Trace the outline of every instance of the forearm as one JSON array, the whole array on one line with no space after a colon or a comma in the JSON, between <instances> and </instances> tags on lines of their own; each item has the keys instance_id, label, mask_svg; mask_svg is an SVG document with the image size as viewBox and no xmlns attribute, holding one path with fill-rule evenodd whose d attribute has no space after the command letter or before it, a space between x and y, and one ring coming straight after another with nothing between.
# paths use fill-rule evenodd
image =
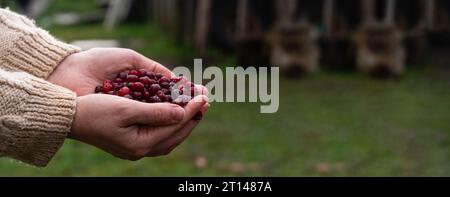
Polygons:
<instances>
[{"instance_id":1,"label":"forearm","mask_svg":"<svg viewBox=\"0 0 450 197\"><path fill-rule=\"evenodd\" d=\"M57 151L62 144L67 135L70 130L75 110L76 95L70 91L41 79L22 72L18 73L8 72L0 69L0 94L2 99L0 101L0 156L5 156L20 160L27 163L38 166L45 166Z\"/></svg>"},{"instance_id":2,"label":"forearm","mask_svg":"<svg viewBox=\"0 0 450 197\"><path fill-rule=\"evenodd\" d=\"M35 76L46 79L59 64L69 55L81 51L77 47L60 42L45 31L35 26L33 21L30 20L25 17L4 9L0 9L0 68L9 71L17 72L18 71L29 73Z\"/></svg>"}]
</instances>

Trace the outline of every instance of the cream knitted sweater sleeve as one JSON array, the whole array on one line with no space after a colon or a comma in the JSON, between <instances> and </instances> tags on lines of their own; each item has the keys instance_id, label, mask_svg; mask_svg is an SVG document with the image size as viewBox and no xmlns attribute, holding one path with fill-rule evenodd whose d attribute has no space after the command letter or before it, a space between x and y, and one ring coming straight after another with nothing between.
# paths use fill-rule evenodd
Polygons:
<instances>
[{"instance_id":1,"label":"cream knitted sweater sleeve","mask_svg":"<svg viewBox=\"0 0 450 197\"><path fill-rule=\"evenodd\" d=\"M70 130L75 111L76 95L67 89L54 85L45 80L62 60L69 55L80 50L75 47L58 41L43 30L36 27L33 22L26 18L4 9L0 9L0 131L0 156L11 157L36 166L46 166L50 160L62 144L67 134Z\"/></svg>"}]
</instances>

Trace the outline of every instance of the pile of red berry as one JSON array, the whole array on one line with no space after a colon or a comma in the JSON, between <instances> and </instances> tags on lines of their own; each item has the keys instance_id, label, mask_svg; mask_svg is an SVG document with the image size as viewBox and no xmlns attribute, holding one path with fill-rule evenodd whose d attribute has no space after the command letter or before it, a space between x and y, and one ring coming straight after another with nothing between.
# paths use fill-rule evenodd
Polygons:
<instances>
[{"instance_id":1,"label":"pile of red berry","mask_svg":"<svg viewBox=\"0 0 450 197\"><path fill-rule=\"evenodd\" d=\"M193 83L189 82L182 76L170 78L165 77L161 73L157 73L141 69L139 70L131 70L120 72L113 81L109 80L105 80L102 85L97 86L95 89L95 93L101 93L123 97L147 103L157 103L164 102L176 104L184 107L195 95L195 87ZM201 114L197 114L195 119L200 119Z\"/></svg>"}]
</instances>

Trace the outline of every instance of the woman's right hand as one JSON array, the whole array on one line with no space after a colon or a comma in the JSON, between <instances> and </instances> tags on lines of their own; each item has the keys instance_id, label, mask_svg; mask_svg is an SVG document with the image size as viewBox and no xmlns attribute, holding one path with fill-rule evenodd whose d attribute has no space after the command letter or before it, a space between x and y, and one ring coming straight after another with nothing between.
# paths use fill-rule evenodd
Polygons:
<instances>
[{"instance_id":1,"label":"woman's right hand","mask_svg":"<svg viewBox=\"0 0 450 197\"><path fill-rule=\"evenodd\" d=\"M76 112L69 138L75 139L95 146L108 152L119 158L131 160L137 160L149 156L167 155L187 137L198 123L198 121L192 119L198 111L206 112L209 106L206 96L202 95L197 96L183 108L174 104L164 103L144 103L120 97L102 94L94 94L78 97Z\"/></svg>"}]
</instances>

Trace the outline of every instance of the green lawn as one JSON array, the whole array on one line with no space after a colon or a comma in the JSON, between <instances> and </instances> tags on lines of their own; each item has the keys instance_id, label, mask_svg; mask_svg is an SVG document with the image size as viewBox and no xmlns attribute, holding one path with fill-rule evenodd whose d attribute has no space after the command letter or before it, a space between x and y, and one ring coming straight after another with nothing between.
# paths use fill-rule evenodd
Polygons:
<instances>
[{"instance_id":1,"label":"green lawn","mask_svg":"<svg viewBox=\"0 0 450 197\"><path fill-rule=\"evenodd\" d=\"M431 62L421 68L410 69L401 80L381 81L370 79L354 73L325 72L299 80L281 79L280 108L277 114L260 114L258 103L213 103L208 114L203 122L195 131L190 138L169 156L156 158L148 158L137 162L123 161L88 145L70 140L67 141L47 168L39 169L7 159L0 159L0 176L212 176L216 175L227 176L241 175L246 176L450 176L450 90L450 68L438 68ZM178 44L156 27L147 25L124 25L114 32L103 31L98 24L78 27L52 27L49 31L59 37L68 40L91 38L117 38L125 41L140 40L143 44L130 46L156 60L180 63L179 59L189 59L194 57L191 47ZM225 58L213 64L224 65L234 62L229 58ZM200 157L208 161L206 166L195 164Z\"/></svg>"}]
</instances>

